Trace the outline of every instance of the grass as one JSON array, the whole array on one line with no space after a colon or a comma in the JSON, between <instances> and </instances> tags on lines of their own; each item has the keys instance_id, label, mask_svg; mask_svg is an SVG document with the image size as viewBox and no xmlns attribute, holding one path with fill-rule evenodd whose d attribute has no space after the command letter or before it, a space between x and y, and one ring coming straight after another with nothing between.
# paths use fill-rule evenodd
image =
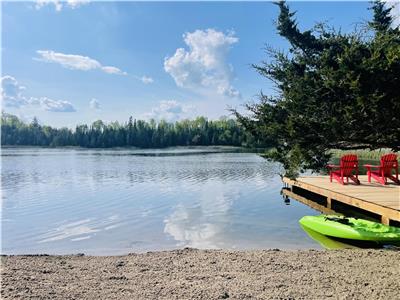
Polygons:
<instances>
[{"instance_id":1,"label":"grass","mask_svg":"<svg viewBox=\"0 0 400 300\"><path fill-rule=\"evenodd\" d=\"M360 158L358 159L371 160L379 160L381 156L388 153L392 153L393 152L389 149L365 150L367 149L359 150L340 150L334 149L329 152L332 154L332 158L339 158L344 155L349 154L355 154Z\"/></svg>"},{"instance_id":2,"label":"grass","mask_svg":"<svg viewBox=\"0 0 400 300\"><path fill-rule=\"evenodd\" d=\"M337 159L344 155L349 154L355 154L362 160L372 160L379 161L382 155L390 153L394 153L390 149L386 148L382 148L384 149L370 150L365 149L359 150L343 150L333 149L328 152L332 154L332 159ZM266 154L263 153L259 155L265 158L266 158ZM395 152L396 153L400 156L400 152Z\"/></svg>"}]
</instances>

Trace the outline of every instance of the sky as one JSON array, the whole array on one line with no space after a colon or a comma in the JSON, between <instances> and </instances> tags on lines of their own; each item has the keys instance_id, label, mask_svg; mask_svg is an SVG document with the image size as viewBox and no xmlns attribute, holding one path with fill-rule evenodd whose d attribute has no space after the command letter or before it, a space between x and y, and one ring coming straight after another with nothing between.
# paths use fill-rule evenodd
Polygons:
<instances>
[{"instance_id":1,"label":"sky","mask_svg":"<svg viewBox=\"0 0 400 300\"><path fill-rule=\"evenodd\" d=\"M288 43L277 34L274 22L278 15L278 7L269 2L97 2L70 0L66 2L42 0L34 2L2 2L2 92L2 111L14 114L29 122L35 115L41 123L58 127L64 126L71 127L97 120L126 122L130 116L137 119L151 119L173 121L203 115L212 120L229 114L228 107L243 109L243 104L256 100L261 89L266 94L275 92L272 83L258 74L251 66L267 59L264 49L266 45L283 50L288 50ZM315 2L289 2L290 8L297 11L296 17L301 29L307 29L323 20L345 32L351 31L355 25L371 18L368 2Z\"/></svg>"}]
</instances>

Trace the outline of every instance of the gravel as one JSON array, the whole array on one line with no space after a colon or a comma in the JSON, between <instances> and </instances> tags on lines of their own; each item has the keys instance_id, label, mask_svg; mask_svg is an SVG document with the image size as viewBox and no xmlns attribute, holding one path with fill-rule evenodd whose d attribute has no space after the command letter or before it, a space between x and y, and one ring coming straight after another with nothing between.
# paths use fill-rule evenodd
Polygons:
<instances>
[{"instance_id":1,"label":"gravel","mask_svg":"<svg viewBox=\"0 0 400 300\"><path fill-rule=\"evenodd\" d=\"M400 299L400 251L388 250L339 250L331 251L313 250L291 251L267 250L243 251L181 249L173 251L152 252L122 256L95 256L73 255L65 256L33 255L1 256L1 299L233 299Z\"/></svg>"}]
</instances>

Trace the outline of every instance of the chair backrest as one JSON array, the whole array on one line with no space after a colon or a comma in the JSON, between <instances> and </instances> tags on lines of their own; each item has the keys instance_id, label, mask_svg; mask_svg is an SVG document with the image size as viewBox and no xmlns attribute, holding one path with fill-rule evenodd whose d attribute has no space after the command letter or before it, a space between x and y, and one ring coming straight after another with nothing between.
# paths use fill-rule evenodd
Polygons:
<instances>
[{"instance_id":1,"label":"chair backrest","mask_svg":"<svg viewBox=\"0 0 400 300\"><path fill-rule=\"evenodd\" d=\"M341 157L340 162L340 169L343 170L343 175L346 176L351 175L354 170L358 170L358 159L357 155L351 154L347 155L345 155Z\"/></svg>"},{"instance_id":2,"label":"chair backrest","mask_svg":"<svg viewBox=\"0 0 400 300\"><path fill-rule=\"evenodd\" d=\"M398 168L397 154L391 153L390 154L386 154L381 157L380 161L381 165L381 169L383 170L384 175L390 175L392 174L392 170L397 170Z\"/></svg>"}]
</instances>

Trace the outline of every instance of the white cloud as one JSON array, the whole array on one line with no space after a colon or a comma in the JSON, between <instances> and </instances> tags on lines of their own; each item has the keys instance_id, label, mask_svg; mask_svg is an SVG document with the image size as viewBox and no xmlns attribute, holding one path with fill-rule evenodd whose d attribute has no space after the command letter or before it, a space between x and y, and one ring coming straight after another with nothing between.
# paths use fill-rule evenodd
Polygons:
<instances>
[{"instance_id":1,"label":"white cloud","mask_svg":"<svg viewBox=\"0 0 400 300\"><path fill-rule=\"evenodd\" d=\"M1 78L1 95L2 101L4 106L9 107L14 107L18 108L28 103L27 99L22 95L22 93L25 89L25 87L20 85L14 77L8 75Z\"/></svg>"},{"instance_id":2,"label":"white cloud","mask_svg":"<svg viewBox=\"0 0 400 300\"><path fill-rule=\"evenodd\" d=\"M41 108L44 110L54 112L75 112L76 110L70 102L62 100L55 100L45 97L35 98L37 97L28 97L22 94L26 87L21 86L14 77L7 75L1 78L1 96L4 106L9 107L19 108L25 106L36 106Z\"/></svg>"},{"instance_id":3,"label":"white cloud","mask_svg":"<svg viewBox=\"0 0 400 300\"><path fill-rule=\"evenodd\" d=\"M61 2L57 0L37 0L36 3L36 9L40 9L45 6L50 4L54 5L56 11L61 11L63 6Z\"/></svg>"},{"instance_id":4,"label":"white cloud","mask_svg":"<svg viewBox=\"0 0 400 300\"><path fill-rule=\"evenodd\" d=\"M43 97L39 99L39 103L42 109L46 111L55 112L75 112L76 110L70 102L61 100L56 100L50 99L46 97Z\"/></svg>"},{"instance_id":5,"label":"white cloud","mask_svg":"<svg viewBox=\"0 0 400 300\"><path fill-rule=\"evenodd\" d=\"M127 75L127 73L120 70L119 68L111 66L105 66L100 68L102 69L102 70L107 73L112 74L123 75Z\"/></svg>"},{"instance_id":6,"label":"white cloud","mask_svg":"<svg viewBox=\"0 0 400 300\"><path fill-rule=\"evenodd\" d=\"M205 30L197 30L191 33L187 33L183 35L184 41L189 49L178 48L173 56L166 58L164 62L164 70L171 75L179 87L198 90L197 91L213 89L218 94L230 97L240 97L239 91L234 88L231 82L233 79L233 67L227 61L227 57L231 46L239 41L232 31L226 34L212 29Z\"/></svg>"},{"instance_id":7,"label":"white cloud","mask_svg":"<svg viewBox=\"0 0 400 300\"><path fill-rule=\"evenodd\" d=\"M134 75L133 77L138 80L145 84L150 84L154 82L153 78L145 75L141 76L142 77L136 76Z\"/></svg>"},{"instance_id":8,"label":"white cloud","mask_svg":"<svg viewBox=\"0 0 400 300\"><path fill-rule=\"evenodd\" d=\"M74 9L79 7L90 3L90 0L67 0L67 6L72 7L70 8Z\"/></svg>"},{"instance_id":9,"label":"white cloud","mask_svg":"<svg viewBox=\"0 0 400 300\"><path fill-rule=\"evenodd\" d=\"M87 4L91 1L87 0L69 0L65 1L55 0L36 0L36 9L40 9L45 6L50 5L54 5L55 10L57 11L61 11L63 7L68 7L74 9L86 4Z\"/></svg>"},{"instance_id":10,"label":"white cloud","mask_svg":"<svg viewBox=\"0 0 400 300\"><path fill-rule=\"evenodd\" d=\"M400 25L400 2L398 1L390 0L386 0L386 7L392 7L391 11L391 15L393 20L393 27L399 27Z\"/></svg>"},{"instance_id":11,"label":"white cloud","mask_svg":"<svg viewBox=\"0 0 400 300\"><path fill-rule=\"evenodd\" d=\"M60 64L64 67L70 69L83 70L85 71L93 69L101 68L101 64L97 61L86 56L76 55L65 54L47 50L38 50L37 53L41 56L41 60L52 63L56 63Z\"/></svg>"},{"instance_id":12,"label":"white cloud","mask_svg":"<svg viewBox=\"0 0 400 300\"><path fill-rule=\"evenodd\" d=\"M99 69L105 72L110 74L127 75L127 73L120 70L119 68L111 66L102 66L102 64L96 60L86 56L70 54L59 53L51 50L39 50L35 52L41 56L35 60L38 60L50 63L55 63L59 64L65 68L75 70L81 70L85 71Z\"/></svg>"},{"instance_id":13,"label":"white cloud","mask_svg":"<svg viewBox=\"0 0 400 300\"><path fill-rule=\"evenodd\" d=\"M146 119L165 120L171 122L175 121L180 119L187 118L189 113L194 111L194 107L189 105L184 105L174 100L164 100L160 101L158 106L152 108L151 112L145 114L144 116Z\"/></svg>"},{"instance_id":14,"label":"white cloud","mask_svg":"<svg viewBox=\"0 0 400 300\"><path fill-rule=\"evenodd\" d=\"M154 82L153 78L147 76L143 76L139 79L145 84L149 84Z\"/></svg>"},{"instance_id":15,"label":"white cloud","mask_svg":"<svg viewBox=\"0 0 400 300\"><path fill-rule=\"evenodd\" d=\"M101 107L100 102L96 99L94 98L93 97L89 103L91 109L97 110L101 109Z\"/></svg>"}]
</instances>

